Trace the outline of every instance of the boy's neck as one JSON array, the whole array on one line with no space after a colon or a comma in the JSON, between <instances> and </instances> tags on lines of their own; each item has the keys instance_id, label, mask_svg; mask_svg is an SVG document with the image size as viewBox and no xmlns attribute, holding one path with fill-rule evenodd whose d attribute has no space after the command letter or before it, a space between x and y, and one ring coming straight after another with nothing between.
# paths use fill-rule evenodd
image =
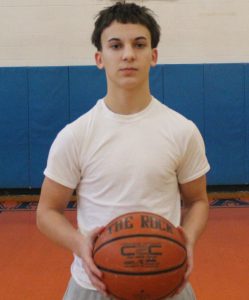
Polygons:
<instances>
[{"instance_id":1,"label":"boy's neck","mask_svg":"<svg viewBox=\"0 0 249 300\"><path fill-rule=\"evenodd\" d=\"M116 90L108 91L106 96L104 100L108 108L113 112L119 114L127 115L137 113L141 111L146 108L149 104L151 100L152 97L149 89L141 89L136 91L132 90Z\"/></svg>"}]
</instances>

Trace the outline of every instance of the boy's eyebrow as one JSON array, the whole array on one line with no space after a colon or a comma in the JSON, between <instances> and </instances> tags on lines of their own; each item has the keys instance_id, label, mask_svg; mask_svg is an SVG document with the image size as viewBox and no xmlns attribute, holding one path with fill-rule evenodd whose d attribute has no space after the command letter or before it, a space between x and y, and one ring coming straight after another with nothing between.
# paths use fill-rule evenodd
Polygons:
<instances>
[{"instance_id":1,"label":"boy's eyebrow","mask_svg":"<svg viewBox=\"0 0 249 300\"><path fill-rule=\"evenodd\" d=\"M121 41L121 39L119 38L112 37L114 38L110 38L108 41L108 42L117 41ZM141 39L146 40L148 39L144 36L138 36L140 37L136 37L134 40L136 41Z\"/></svg>"},{"instance_id":2,"label":"boy's eyebrow","mask_svg":"<svg viewBox=\"0 0 249 300\"><path fill-rule=\"evenodd\" d=\"M120 41L120 39L118 38L111 38L107 41L109 42L116 41Z\"/></svg>"},{"instance_id":3,"label":"boy's eyebrow","mask_svg":"<svg viewBox=\"0 0 249 300\"><path fill-rule=\"evenodd\" d=\"M140 36L134 39L136 40L140 40L141 39L146 40L148 39L144 36Z\"/></svg>"}]
</instances>

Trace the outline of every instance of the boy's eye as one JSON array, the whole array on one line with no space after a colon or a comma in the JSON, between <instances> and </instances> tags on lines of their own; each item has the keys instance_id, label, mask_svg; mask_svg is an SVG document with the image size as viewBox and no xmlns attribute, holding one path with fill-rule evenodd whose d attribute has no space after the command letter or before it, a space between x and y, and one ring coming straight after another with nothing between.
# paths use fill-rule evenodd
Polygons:
<instances>
[{"instance_id":1,"label":"boy's eye","mask_svg":"<svg viewBox=\"0 0 249 300\"><path fill-rule=\"evenodd\" d=\"M113 49L117 49L121 48L121 44L112 44L110 47Z\"/></svg>"},{"instance_id":2,"label":"boy's eye","mask_svg":"<svg viewBox=\"0 0 249 300\"><path fill-rule=\"evenodd\" d=\"M136 46L136 48L144 48L146 45L143 43L138 43L134 46Z\"/></svg>"}]
</instances>

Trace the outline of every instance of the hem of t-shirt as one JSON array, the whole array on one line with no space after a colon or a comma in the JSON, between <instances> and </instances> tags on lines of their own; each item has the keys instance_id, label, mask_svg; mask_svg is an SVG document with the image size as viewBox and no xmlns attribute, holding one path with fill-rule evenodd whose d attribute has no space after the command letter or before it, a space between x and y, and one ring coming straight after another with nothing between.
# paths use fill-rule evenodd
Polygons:
<instances>
[{"instance_id":1,"label":"hem of t-shirt","mask_svg":"<svg viewBox=\"0 0 249 300\"><path fill-rule=\"evenodd\" d=\"M75 189L75 186L73 184L69 183L63 179L58 177L58 176L55 175L50 173L46 170L45 169L44 174L45 176L54 181L66 187L73 189Z\"/></svg>"},{"instance_id":2,"label":"hem of t-shirt","mask_svg":"<svg viewBox=\"0 0 249 300\"><path fill-rule=\"evenodd\" d=\"M210 165L207 165L206 167L194 175L178 182L181 184L184 184L192 181L199 178L200 177L206 174L210 169Z\"/></svg>"}]
</instances>

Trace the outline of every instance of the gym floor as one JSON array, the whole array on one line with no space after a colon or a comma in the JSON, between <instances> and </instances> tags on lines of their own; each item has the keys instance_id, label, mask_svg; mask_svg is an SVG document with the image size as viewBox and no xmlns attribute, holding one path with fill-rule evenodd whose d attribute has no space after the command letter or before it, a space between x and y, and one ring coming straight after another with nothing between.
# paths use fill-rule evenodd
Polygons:
<instances>
[{"instance_id":1,"label":"gym floor","mask_svg":"<svg viewBox=\"0 0 249 300\"><path fill-rule=\"evenodd\" d=\"M40 234L36 227L35 220L35 204L31 202L27 204L20 204L14 206L12 201L1 201L0 206L0 222L1 232L0 265L1 299L6 300L61 300L70 275L69 269L72 258L71 253L55 245ZM195 266L190 280L195 290L198 300L249 300L248 284L249 264L249 204L248 200L236 197L225 197L228 199L214 200L215 205L211 206L207 229L198 242L195 253ZM73 206L65 212L67 216L75 225L76 212Z\"/></svg>"}]
</instances>

